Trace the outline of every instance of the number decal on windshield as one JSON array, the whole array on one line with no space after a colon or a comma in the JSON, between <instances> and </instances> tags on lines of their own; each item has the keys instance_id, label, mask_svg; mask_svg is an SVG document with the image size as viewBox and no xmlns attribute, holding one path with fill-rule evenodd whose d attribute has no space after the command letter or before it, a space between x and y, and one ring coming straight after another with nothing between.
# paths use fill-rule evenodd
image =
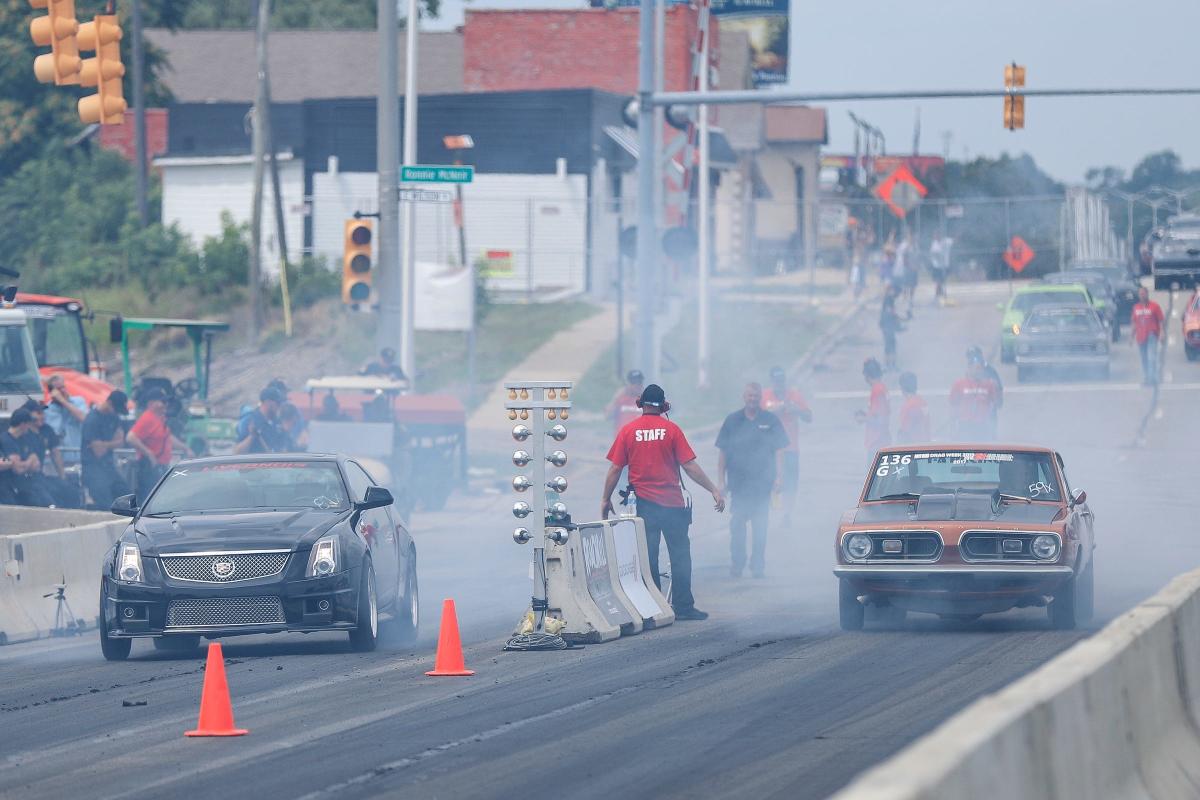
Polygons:
<instances>
[{"instance_id":1,"label":"number decal on windshield","mask_svg":"<svg viewBox=\"0 0 1200 800\"><path fill-rule=\"evenodd\" d=\"M1054 495L1054 488L1045 482L1038 482L1029 485L1028 490L1031 498L1036 498L1042 495Z\"/></svg>"}]
</instances>

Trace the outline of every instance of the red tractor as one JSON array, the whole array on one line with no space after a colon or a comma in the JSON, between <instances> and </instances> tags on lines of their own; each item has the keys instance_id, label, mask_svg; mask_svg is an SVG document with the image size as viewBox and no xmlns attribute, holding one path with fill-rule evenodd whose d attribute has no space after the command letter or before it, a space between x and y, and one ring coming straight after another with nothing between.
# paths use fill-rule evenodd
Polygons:
<instances>
[{"instance_id":1,"label":"red tractor","mask_svg":"<svg viewBox=\"0 0 1200 800\"><path fill-rule=\"evenodd\" d=\"M89 407L104 400L115 387L106 382L103 364L97 359L95 347L86 337L83 322L89 317L81 300L72 298L19 292L16 296L17 307L25 313L43 383L51 375L62 374L68 395L83 397Z\"/></svg>"}]
</instances>

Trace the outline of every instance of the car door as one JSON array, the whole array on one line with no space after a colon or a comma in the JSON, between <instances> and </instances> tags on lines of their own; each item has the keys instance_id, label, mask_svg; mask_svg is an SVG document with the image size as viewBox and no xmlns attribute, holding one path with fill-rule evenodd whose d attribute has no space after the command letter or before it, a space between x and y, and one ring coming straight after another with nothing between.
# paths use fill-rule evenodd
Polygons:
<instances>
[{"instance_id":1,"label":"car door","mask_svg":"<svg viewBox=\"0 0 1200 800\"><path fill-rule=\"evenodd\" d=\"M356 531L364 538L371 553L380 605L389 606L396 601L399 579L398 546L396 529L385 508L374 508L361 513ZM365 496L367 488L377 484L359 464L353 461L346 461L347 476L354 502L361 501Z\"/></svg>"},{"instance_id":2,"label":"car door","mask_svg":"<svg viewBox=\"0 0 1200 800\"><path fill-rule=\"evenodd\" d=\"M1074 502L1075 490L1070 483L1065 470L1065 463L1060 454L1055 454L1066 493L1066 499L1069 505L1069 513L1066 528L1068 539L1078 542L1080 548L1079 569L1083 567L1090 559L1094 543L1093 515L1086 502L1080 503Z\"/></svg>"}]
</instances>

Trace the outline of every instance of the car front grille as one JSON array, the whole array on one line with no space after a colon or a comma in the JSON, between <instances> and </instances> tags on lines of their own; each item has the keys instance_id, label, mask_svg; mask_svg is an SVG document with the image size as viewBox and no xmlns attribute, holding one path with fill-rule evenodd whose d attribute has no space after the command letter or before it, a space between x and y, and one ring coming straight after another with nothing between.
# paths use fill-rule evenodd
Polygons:
<instances>
[{"instance_id":1,"label":"car front grille","mask_svg":"<svg viewBox=\"0 0 1200 800\"><path fill-rule=\"evenodd\" d=\"M1041 561L1033 555L1031 548L1033 539L1040 534L1005 531L967 531L960 540L959 547L964 560L973 562L980 561ZM1005 542L1009 542L1009 550L1006 550Z\"/></svg>"},{"instance_id":2,"label":"car front grille","mask_svg":"<svg viewBox=\"0 0 1200 800\"><path fill-rule=\"evenodd\" d=\"M942 549L942 540L935 531L873 531L868 533L872 540L872 555L868 557L867 562L890 561L936 561L940 556ZM888 552L884 542L893 543L900 542L900 552ZM890 548L895 550L895 544L891 544Z\"/></svg>"},{"instance_id":3,"label":"car front grille","mask_svg":"<svg viewBox=\"0 0 1200 800\"><path fill-rule=\"evenodd\" d=\"M257 597L214 598L178 600L173 601L168 605L166 628L230 627L283 624L285 619L280 598L272 596Z\"/></svg>"},{"instance_id":4,"label":"car front grille","mask_svg":"<svg viewBox=\"0 0 1200 800\"><path fill-rule=\"evenodd\" d=\"M209 583L228 583L274 576L280 574L285 568L290 552L264 551L259 552L225 553L209 553L197 555L169 555L161 557L164 571L171 579Z\"/></svg>"}]
</instances>

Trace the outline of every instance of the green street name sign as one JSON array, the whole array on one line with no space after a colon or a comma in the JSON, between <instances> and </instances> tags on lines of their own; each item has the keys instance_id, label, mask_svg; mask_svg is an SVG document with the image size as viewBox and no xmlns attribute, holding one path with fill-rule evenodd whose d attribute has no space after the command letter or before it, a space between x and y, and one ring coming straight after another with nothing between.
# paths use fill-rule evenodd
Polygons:
<instances>
[{"instance_id":1,"label":"green street name sign","mask_svg":"<svg viewBox=\"0 0 1200 800\"><path fill-rule=\"evenodd\" d=\"M473 183L474 171L474 166L419 165L401 166L400 182L449 183Z\"/></svg>"}]
</instances>

